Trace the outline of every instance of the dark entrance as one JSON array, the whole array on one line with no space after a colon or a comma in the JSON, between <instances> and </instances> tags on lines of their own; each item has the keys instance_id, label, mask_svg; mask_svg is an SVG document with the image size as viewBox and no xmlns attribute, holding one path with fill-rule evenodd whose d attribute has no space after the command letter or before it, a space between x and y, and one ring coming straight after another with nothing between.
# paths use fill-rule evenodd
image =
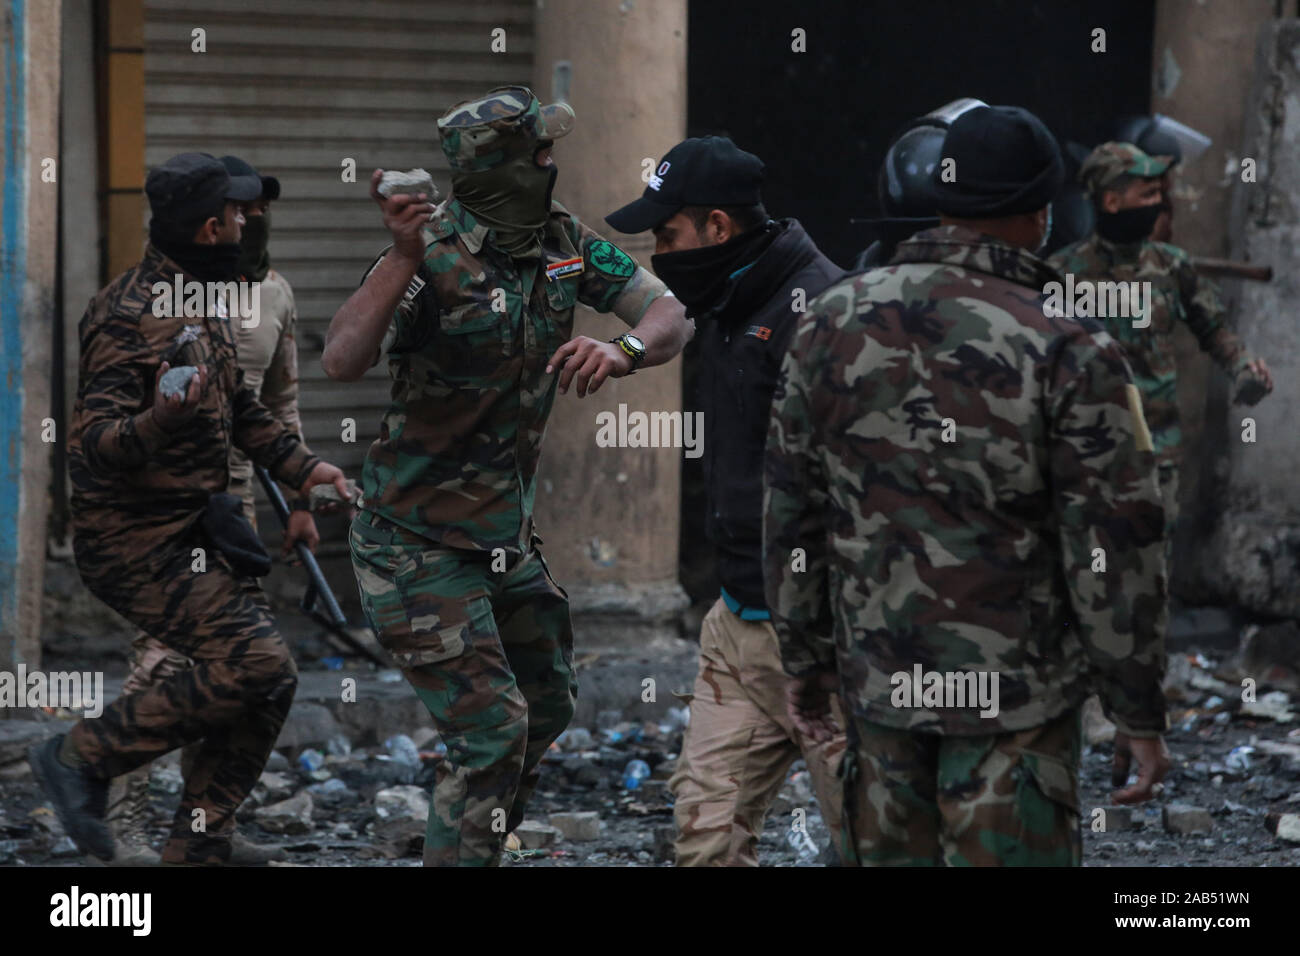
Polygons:
<instances>
[{"instance_id":1,"label":"dark entrance","mask_svg":"<svg viewBox=\"0 0 1300 956\"><path fill-rule=\"evenodd\" d=\"M726 134L766 163L765 204L774 217L797 217L829 257L847 269L869 240L865 228L848 220L876 215L875 176L892 135L905 122L959 97L973 96L992 104L1022 105L1040 116L1063 144L1074 140L1090 146L1111 136L1119 117L1148 111L1155 3L1138 0L1091 0L1086 4L1000 0L972 2L844 3L761 0L695 0L689 5L688 135ZM702 474L698 460L687 460L683 468L681 580L693 599L713 601L717 594L711 551L702 534ZM694 354L690 347L685 356L686 407L693 408ZM1105 29L1106 53L1092 53L1094 29ZM792 52L794 29L805 30L806 52Z\"/></svg>"}]
</instances>

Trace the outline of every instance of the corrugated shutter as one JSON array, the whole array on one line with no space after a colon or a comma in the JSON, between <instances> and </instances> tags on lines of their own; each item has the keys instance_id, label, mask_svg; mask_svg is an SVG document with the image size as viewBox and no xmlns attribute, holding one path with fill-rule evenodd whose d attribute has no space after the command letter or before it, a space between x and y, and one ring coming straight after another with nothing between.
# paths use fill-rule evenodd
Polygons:
<instances>
[{"instance_id":1,"label":"corrugated shutter","mask_svg":"<svg viewBox=\"0 0 1300 956\"><path fill-rule=\"evenodd\" d=\"M533 3L526 0L147 0L145 30L146 162L151 168L175 153L192 150L239 155L282 182L282 197L273 207L272 263L293 285L299 314L300 408L305 438L313 449L357 478L388 398L388 380L383 361L359 384L330 383L318 364L325 331L336 309L351 293L388 236L367 190L373 168L428 168L445 195L449 185L446 163L437 144L435 120L448 106L498 85L530 82L533 51ZM341 442L341 421L356 419L356 442ZM342 183L342 162L355 159L357 183ZM506 52L491 53L492 31L504 28ZM195 29L205 30L206 53L191 52ZM262 506L262 529L275 526L268 508ZM321 550L325 555L347 549L336 541Z\"/></svg>"}]
</instances>

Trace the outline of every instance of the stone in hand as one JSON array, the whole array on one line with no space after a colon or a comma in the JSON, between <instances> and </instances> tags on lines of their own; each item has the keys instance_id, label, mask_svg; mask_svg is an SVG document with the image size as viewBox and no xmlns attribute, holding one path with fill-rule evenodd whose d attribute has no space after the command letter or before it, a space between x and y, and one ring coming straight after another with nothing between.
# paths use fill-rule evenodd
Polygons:
<instances>
[{"instance_id":1,"label":"stone in hand","mask_svg":"<svg viewBox=\"0 0 1300 956\"><path fill-rule=\"evenodd\" d=\"M167 398L178 397L184 399L191 381L198 372L197 368L193 366L180 366L170 369L162 376L159 387L162 394Z\"/></svg>"}]
</instances>

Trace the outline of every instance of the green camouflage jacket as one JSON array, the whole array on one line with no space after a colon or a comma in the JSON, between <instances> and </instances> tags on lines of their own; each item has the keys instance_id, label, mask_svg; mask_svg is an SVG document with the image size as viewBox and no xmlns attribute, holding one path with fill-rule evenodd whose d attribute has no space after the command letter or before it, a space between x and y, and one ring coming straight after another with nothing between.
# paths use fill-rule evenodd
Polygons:
<instances>
[{"instance_id":1,"label":"green camouflage jacket","mask_svg":"<svg viewBox=\"0 0 1300 956\"><path fill-rule=\"evenodd\" d=\"M1040 725L1098 692L1107 713L1122 729L1148 737L1166 728L1161 680L1164 669L1165 583L1162 547L1163 513L1140 401L1118 346L1094 323L1046 317L1039 301L1042 285L1059 277L1033 255L959 226L929 230L900 245L892 265L847 278L819 295L801 319L785 361L773 404L767 453L764 541L765 585L786 668L794 676L836 665L847 703L865 720L900 728L954 734L996 734ZM980 717L980 706L914 707L898 695L918 668L959 684L969 675L996 675L997 713Z\"/></svg>"},{"instance_id":2,"label":"green camouflage jacket","mask_svg":"<svg viewBox=\"0 0 1300 956\"><path fill-rule=\"evenodd\" d=\"M1215 285L1197 274L1187 253L1174 245L1149 241L1129 244L1113 243L1095 233L1057 252L1048 261L1063 275L1072 274L1075 282L1150 282L1150 325L1134 328L1134 319L1108 316L1096 318L1122 346L1143 398L1144 410L1160 464L1178 464L1181 438L1177 398L1174 330L1176 323L1184 323L1205 350L1233 377L1240 373L1248 360L1237 337L1223 323L1224 308Z\"/></svg>"},{"instance_id":3,"label":"green camouflage jacket","mask_svg":"<svg viewBox=\"0 0 1300 956\"><path fill-rule=\"evenodd\" d=\"M527 551L532 535L535 481L544 430L554 399L559 374L544 371L555 350L572 337L575 305L580 302L600 312L612 312L632 326L666 289L661 282L555 202L544 234L544 260L514 260L491 244L491 231L477 222L453 197L441 206L431 225L426 257L394 315L387 342L392 401L363 469L363 507L417 534L449 547L484 550L501 547L512 553Z\"/></svg>"}]
</instances>

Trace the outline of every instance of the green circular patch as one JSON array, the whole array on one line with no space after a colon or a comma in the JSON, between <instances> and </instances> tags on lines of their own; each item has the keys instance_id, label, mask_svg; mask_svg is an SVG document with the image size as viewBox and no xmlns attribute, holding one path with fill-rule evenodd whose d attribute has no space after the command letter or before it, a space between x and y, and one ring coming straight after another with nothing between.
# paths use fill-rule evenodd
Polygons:
<instances>
[{"instance_id":1,"label":"green circular patch","mask_svg":"<svg viewBox=\"0 0 1300 956\"><path fill-rule=\"evenodd\" d=\"M604 239L592 241L588 250L588 261L599 272L616 279L627 279L635 273L637 267L633 259L616 246Z\"/></svg>"}]
</instances>

